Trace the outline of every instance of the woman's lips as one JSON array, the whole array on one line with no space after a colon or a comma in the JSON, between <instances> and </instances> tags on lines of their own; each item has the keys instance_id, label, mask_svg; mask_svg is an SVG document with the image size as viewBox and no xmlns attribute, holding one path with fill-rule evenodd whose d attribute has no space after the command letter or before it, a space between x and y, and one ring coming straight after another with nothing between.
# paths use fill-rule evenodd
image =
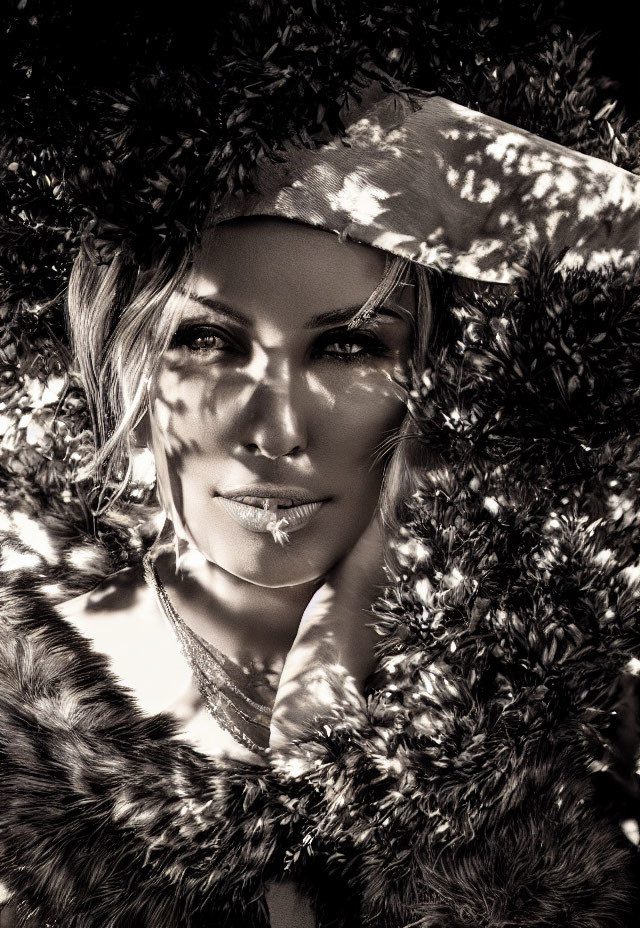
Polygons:
<instances>
[{"instance_id":1,"label":"woman's lips","mask_svg":"<svg viewBox=\"0 0 640 928\"><path fill-rule=\"evenodd\" d=\"M217 496L218 500L225 510L236 522L250 531L258 533L269 533L277 523L282 530L288 533L296 531L306 526L321 508L324 504L324 500L292 506L287 506L287 501L275 500L264 498L259 499L260 506L239 501L235 499ZM278 508L278 504L282 504L282 508Z\"/></svg>"},{"instance_id":2,"label":"woman's lips","mask_svg":"<svg viewBox=\"0 0 640 928\"><path fill-rule=\"evenodd\" d=\"M254 506L258 508L265 509L273 511L280 507L287 508L295 505L293 498L283 498L261 497L245 495L243 496L225 496L224 498Z\"/></svg>"}]
</instances>

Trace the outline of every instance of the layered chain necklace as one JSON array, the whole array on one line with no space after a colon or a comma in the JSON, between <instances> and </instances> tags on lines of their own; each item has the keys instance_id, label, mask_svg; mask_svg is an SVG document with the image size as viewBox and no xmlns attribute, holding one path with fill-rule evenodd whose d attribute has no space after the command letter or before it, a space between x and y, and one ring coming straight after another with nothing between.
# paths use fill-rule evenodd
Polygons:
<instances>
[{"instance_id":1,"label":"layered chain necklace","mask_svg":"<svg viewBox=\"0 0 640 928\"><path fill-rule=\"evenodd\" d=\"M278 684L268 680L265 675L252 666L251 671L241 667L190 628L176 611L160 578L150 552L143 557L144 579L154 592L161 608L173 629L182 652L192 671L196 683L208 710L221 727L225 729L235 740L257 753L267 756L272 708L248 696L242 687L246 687L256 692L258 687L264 687L275 696ZM248 727L254 737L246 733Z\"/></svg>"}]
</instances>

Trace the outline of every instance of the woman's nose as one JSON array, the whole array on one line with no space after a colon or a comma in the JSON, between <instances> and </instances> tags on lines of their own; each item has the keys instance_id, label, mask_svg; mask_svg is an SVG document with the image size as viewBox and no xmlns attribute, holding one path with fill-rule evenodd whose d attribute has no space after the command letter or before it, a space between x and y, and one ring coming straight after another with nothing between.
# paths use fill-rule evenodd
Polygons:
<instances>
[{"instance_id":1,"label":"woman's nose","mask_svg":"<svg viewBox=\"0 0 640 928\"><path fill-rule=\"evenodd\" d=\"M238 439L243 449L254 455L259 455L273 459L298 453L306 449L308 440L306 418L302 406L301 385L293 383L291 378L263 381L257 385L243 412L242 420L238 425Z\"/></svg>"}]
</instances>

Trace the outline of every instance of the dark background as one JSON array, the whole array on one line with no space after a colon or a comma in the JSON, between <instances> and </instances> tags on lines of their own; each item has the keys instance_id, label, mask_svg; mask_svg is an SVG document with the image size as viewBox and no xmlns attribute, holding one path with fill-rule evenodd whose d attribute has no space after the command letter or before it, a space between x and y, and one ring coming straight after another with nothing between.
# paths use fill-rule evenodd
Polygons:
<instances>
[{"instance_id":1,"label":"dark background","mask_svg":"<svg viewBox=\"0 0 640 928\"><path fill-rule=\"evenodd\" d=\"M636 119L640 119L640 43L637 28L631 15L632 6L629 0L602 0L597 6L575 0L568 0L567 11L571 19L576 25L576 33L583 31L600 33L595 60L595 72L605 75L615 82L615 95L625 106L629 115Z\"/></svg>"}]
</instances>

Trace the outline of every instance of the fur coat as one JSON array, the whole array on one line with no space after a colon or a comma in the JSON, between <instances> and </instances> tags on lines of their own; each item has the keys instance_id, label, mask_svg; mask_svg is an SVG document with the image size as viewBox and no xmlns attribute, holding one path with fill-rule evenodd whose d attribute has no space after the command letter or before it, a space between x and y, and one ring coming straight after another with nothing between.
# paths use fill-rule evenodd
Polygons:
<instances>
[{"instance_id":1,"label":"fur coat","mask_svg":"<svg viewBox=\"0 0 640 928\"><path fill-rule=\"evenodd\" d=\"M84 38L77 4L15 3L3 31L0 162L0 353L3 508L0 543L0 878L25 928L246 928L269 925L264 884L287 876L308 896L322 928L608 928L637 925L640 906L637 674L640 655L640 269L561 272L545 254L533 256L513 286L455 291L444 273L436 302L444 337L433 363L412 373L407 475L389 548L389 584L376 604L380 670L363 710L346 701L310 720L306 735L266 766L211 761L180 741L168 717L145 718L102 660L55 615L50 589L70 567L14 514L24 512L60 521L73 511L75 484L61 477L62 463L83 453L87 421L76 387L49 402L38 385L63 365L60 293L78 247L105 261L122 248L139 258L149 243L185 242L213 195L246 186L257 158L295 135L306 145L308 128L340 131L340 106L373 61L395 77L634 170L639 142L588 77L589 55L556 22L558 3L515 1L491 19L477 3L371 3L364 14L349 2L251 0L219 20L216 34L179 28L134 10L126 24L117 4Z\"/></svg>"},{"instance_id":2,"label":"fur coat","mask_svg":"<svg viewBox=\"0 0 640 928\"><path fill-rule=\"evenodd\" d=\"M405 495L399 502L388 589L374 606L380 638L378 683L368 690L366 713L347 703L315 718L305 737L265 767L210 761L176 739L166 717L144 718L98 657L57 616L25 572L7 565L0 612L0 870L27 926L266 926L265 881L288 875L310 896L321 926L484 928L539 926L586 928L633 924L638 885L635 681L638 623L640 524L637 509L640 418L639 276L575 271L567 276L542 261L515 286L447 300L453 335L432 368L415 371L410 410L415 428Z\"/></svg>"}]
</instances>

